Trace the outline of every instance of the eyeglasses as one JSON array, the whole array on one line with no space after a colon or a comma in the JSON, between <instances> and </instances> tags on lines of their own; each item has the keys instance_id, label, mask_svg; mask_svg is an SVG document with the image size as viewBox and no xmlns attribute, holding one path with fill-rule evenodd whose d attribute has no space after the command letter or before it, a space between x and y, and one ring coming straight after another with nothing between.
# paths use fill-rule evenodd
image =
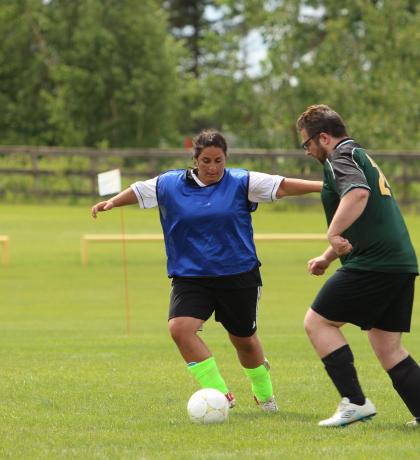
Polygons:
<instances>
[{"instance_id":1,"label":"eyeglasses","mask_svg":"<svg viewBox=\"0 0 420 460\"><path fill-rule=\"evenodd\" d=\"M320 132L316 132L316 133L309 137L306 141L301 144L301 148L305 150L305 151L309 149L308 148L310 141L316 137L316 136L320 134Z\"/></svg>"}]
</instances>

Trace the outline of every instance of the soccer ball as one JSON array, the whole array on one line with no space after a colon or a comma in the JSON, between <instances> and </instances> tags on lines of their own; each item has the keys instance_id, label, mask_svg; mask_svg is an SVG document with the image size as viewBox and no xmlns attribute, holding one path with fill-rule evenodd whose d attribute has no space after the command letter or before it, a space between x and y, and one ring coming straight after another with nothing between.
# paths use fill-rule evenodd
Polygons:
<instances>
[{"instance_id":1,"label":"soccer ball","mask_svg":"<svg viewBox=\"0 0 420 460\"><path fill-rule=\"evenodd\" d=\"M189 400L187 406L187 411L192 422L205 424L222 423L228 419L229 411L229 404L227 399L223 393L218 390L210 388L205 388L194 393Z\"/></svg>"}]
</instances>

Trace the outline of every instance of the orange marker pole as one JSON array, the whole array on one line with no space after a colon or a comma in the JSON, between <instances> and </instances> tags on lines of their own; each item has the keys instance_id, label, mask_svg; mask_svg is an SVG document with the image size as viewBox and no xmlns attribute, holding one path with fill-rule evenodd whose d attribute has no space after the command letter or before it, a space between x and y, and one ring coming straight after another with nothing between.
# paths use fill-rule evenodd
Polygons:
<instances>
[{"instance_id":1,"label":"orange marker pole","mask_svg":"<svg viewBox=\"0 0 420 460\"><path fill-rule=\"evenodd\" d=\"M131 327L130 310L128 290L128 268L126 246L125 231L124 216L123 207L120 207L121 226L122 244L122 250L123 262L124 274L125 296L125 305L126 317L127 335L130 336L131 334Z\"/></svg>"}]
</instances>

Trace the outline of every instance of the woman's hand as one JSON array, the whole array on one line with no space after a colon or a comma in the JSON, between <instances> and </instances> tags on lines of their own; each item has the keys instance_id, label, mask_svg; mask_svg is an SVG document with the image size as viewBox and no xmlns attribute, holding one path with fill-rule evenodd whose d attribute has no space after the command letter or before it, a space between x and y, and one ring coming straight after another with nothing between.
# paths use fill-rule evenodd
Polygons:
<instances>
[{"instance_id":1,"label":"woman's hand","mask_svg":"<svg viewBox=\"0 0 420 460\"><path fill-rule=\"evenodd\" d=\"M91 212L92 217L95 218L97 217L97 213L111 210L114 206L114 204L111 199L107 201L103 201L96 204L92 207Z\"/></svg>"}]
</instances>

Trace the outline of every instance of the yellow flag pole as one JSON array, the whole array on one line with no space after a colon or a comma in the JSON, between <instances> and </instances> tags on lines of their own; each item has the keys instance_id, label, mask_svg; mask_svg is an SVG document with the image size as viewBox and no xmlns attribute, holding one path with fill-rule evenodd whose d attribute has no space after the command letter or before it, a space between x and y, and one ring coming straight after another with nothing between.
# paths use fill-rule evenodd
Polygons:
<instances>
[{"instance_id":1,"label":"yellow flag pole","mask_svg":"<svg viewBox=\"0 0 420 460\"><path fill-rule=\"evenodd\" d=\"M127 255L126 246L125 231L124 214L123 207L120 207L121 226L122 256L123 260L124 278L125 303L126 321L127 335L130 336L131 334L131 328L130 307L129 303L128 282L128 270Z\"/></svg>"}]
</instances>

